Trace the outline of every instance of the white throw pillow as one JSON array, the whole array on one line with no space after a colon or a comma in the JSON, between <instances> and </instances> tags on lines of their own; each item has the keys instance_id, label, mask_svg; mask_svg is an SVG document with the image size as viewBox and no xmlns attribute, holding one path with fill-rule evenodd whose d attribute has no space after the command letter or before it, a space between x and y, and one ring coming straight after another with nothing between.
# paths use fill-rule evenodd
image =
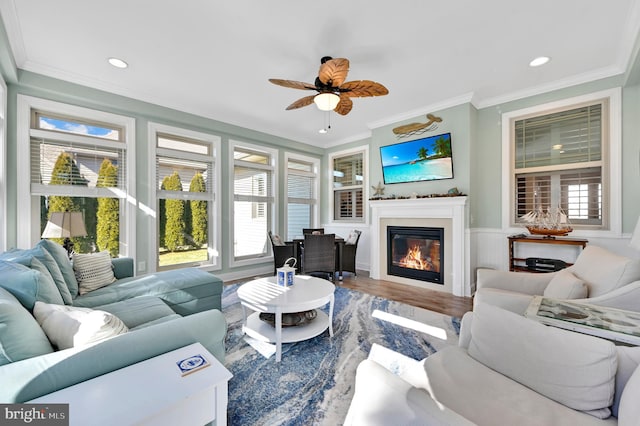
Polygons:
<instances>
[{"instance_id":1,"label":"white throw pillow","mask_svg":"<svg viewBox=\"0 0 640 426\"><path fill-rule=\"evenodd\" d=\"M113 271L110 254L107 250L102 252L90 254L73 254L73 266L79 287L79 294L82 295L94 290L108 285L112 283L116 280Z\"/></svg>"},{"instance_id":2,"label":"white throw pillow","mask_svg":"<svg viewBox=\"0 0 640 426\"><path fill-rule=\"evenodd\" d=\"M588 288L586 283L567 270L563 270L556 273L547 286L544 291L544 296L549 298L560 299L580 299L588 297Z\"/></svg>"},{"instance_id":3,"label":"white throw pillow","mask_svg":"<svg viewBox=\"0 0 640 426\"><path fill-rule=\"evenodd\" d=\"M128 328L119 318L108 312L64 305L49 304L37 301L33 311L34 316L47 336L50 342L60 350L83 345L93 344L111 337L127 332Z\"/></svg>"},{"instance_id":4,"label":"white throw pillow","mask_svg":"<svg viewBox=\"0 0 640 426\"><path fill-rule=\"evenodd\" d=\"M613 253L601 247L589 244L585 247L583 251L576 260L574 265L569 268L575 275L586 282L589 288L589 297L594 297L602 295L635 281L640 279L640 259L633 259Z\"/></svg>"},{"instance_id":5,"label":"white throw pillow","mask_svg":"<svg viewBox=\"0 0 640 426\"><path fill-rule=\"evenodd\" d=\"M274 246L282 246L286 245L285 243L279 235L275 234L273 234L272 237L272 241Z\"/></svg>"},{"instance_id":6,"label":"white throw pillow","mask_svg":"<svg viewBox=\"0 0 640 426\"><path fill-rule=\"evenodd\" d=\"M602 339L544 325L535 321L488 304L478 304L474 309L473 320L471 324L471 339L468 350L470 356L486 366L539 393L570 408L603 418L610 416L609 407L613 404L615 385L615 376L618 362L616 349L613 343Z\"/></svg>"},{"instance_id":7,"label":"white throw pillow","mask_svg":"<svg viewBox=\"0 0 640 426\"><path fill-rule=\"evenodd\" d=\"M358 239L358 233L354 231L351 231L349 235L345 241L345 244L353 245L356 244L356 243Z\"/></svg>"}]
</instances>

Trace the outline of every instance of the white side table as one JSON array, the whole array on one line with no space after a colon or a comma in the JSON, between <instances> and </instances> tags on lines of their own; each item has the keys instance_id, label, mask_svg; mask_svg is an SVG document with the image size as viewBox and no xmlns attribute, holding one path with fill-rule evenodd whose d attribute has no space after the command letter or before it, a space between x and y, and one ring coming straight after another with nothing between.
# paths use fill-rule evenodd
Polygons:
<instances>
[{"instance_id":1,"label":"white side table","mask_svg":"<svg viewBox=\"0 0 640 426\"><path fill-rule=\"evenodd\" d=\"M202 425L212 422L217 426L227 424L228 382L233 375L199 343L195 343L55 392L30 401L30 403L69 403L70 425L168 425ZM176 363L198 354L203 356L211 365L183 376Z\"/></svg>"},{"instance_id":2,"label":"white side table","mask_svg":"<svg viewBox=\"0 0 640 426\"><path fill-rule=\"evenodd\" d=\"M282 354L282 343L290 343L310 339L322 333L328 328L331 337L333 334L332 322L333 318L334 296L335 286L329 281L314 277L296 274L293 286L287 287L278 286L275 277L262 278L254 280L242 285L237 292L243 308L244 321L243 332L252 337L265 342L276 342L276 362L280 362ZM303 325L282 328L282 314L300 312L321 307L330 303L328 315L317 309L317 317L312 321ZM275 313L275 327L259 319L260 312ZM256 312L247 317L246 308Z\"/></svg>"}]
</instances>

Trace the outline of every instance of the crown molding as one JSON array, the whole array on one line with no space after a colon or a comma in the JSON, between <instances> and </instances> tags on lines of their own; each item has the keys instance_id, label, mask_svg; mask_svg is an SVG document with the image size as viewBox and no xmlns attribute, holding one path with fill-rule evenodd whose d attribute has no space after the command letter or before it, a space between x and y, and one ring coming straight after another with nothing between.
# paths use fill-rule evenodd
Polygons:
<instances>
[{"instance_id":1,"label":"crown molding","mask_svg":"<svg viewBox=\"0 0 640 426\"><path fill-rule=\"evenodd\" d=\"M479 109L500 105L505 103L546 93L582 84L620 75L625 71L618 65L614 65L589 72L573 76L569 78L557 80L543 85L535 86L525 89L490 98L476 100L475 106Z\"/></svg>"}]
</instances>

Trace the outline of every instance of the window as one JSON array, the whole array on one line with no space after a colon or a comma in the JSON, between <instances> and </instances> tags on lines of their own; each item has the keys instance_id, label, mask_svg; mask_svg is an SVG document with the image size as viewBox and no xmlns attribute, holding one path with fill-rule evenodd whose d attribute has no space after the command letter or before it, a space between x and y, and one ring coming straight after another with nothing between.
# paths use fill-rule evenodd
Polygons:
<instances>
[{"instance_id":1,"label":"window","mask_svg":"<svg viewBox=\"0 0 640 426\"><path fill-rule=\"evenodd\" d=\"M232 158L230 162L233 166L233 180L231 190L234 199L231 204L233 221L232 237L233 241L233 266L244 264L252 264L251 259L267 257L267 231L272 228L275 202L274 187L275 177L275 159L277 155L277 151L238 142L231 141L230 154Z\"/></svg>"},{"instance_id":2,"label":"window","mask_svg":"<svg viewBox=\"0 0 640 426\"><path fill-rule=\"evenodd\" d=\"M31 214L18 215L18 227L29 231L18 236L18 243L23 246L30 246L38 240L51 213L63 211L79 211L83 213L87 236L73 238L74 250L78 252L109 251L112 257L132 254L135 219L135 210L125 201L133 195L133 143L134 121L130 118L54 102L23 96L18 96L18 137L20 141L18 156L19 171L18 194L19 204L27 206Z\"/></svg>"},{"instance_id":3,"label":"window","mask_svg":"<svg viewBox=\"0 0 640 426\"><path fill-rule=\"evenodd\" d=\"M285 160L287 165L286 170L286 174L287 202L286 206L287 212L287 239L291 240L296 237L302 236L302 228L312 228L316 227L318 218L318 178L319 160L313 158L291 154L285 154Z\"/></svg>"},{"instance_id":4,"label":"window","mask_svg":"<svg viewBox=\"0 0 640 426\"><path fill-rule=\"evenodd\" d=\"M365 222L365 217L364 201L366 198L367 188L366 179L368 172L367 160L368 156L368 148L361 148L354 150L335 153L330 157L331 174L332 178L333 204L333 221Z\"/></svg>"},{"instance_id":5,"label":"window","mask_svg":"<svg viewBox=\"0 0 640 426\"><path fill-rule=\"evenodd\" d=\"M609 230L619 229L619 217L612 216L619 199L619 175L619 167L612 166L619 161L619 90L595 94L537 108L513 112L503 116L503 133L508 132L508 152L511 158L509 168L511 172L509 212L510 224L516 226L521 225L523 216L532 211L553 211L560 206L574 229Z\"/></svg>"},{"instance_id":6,"label":"window","mask_svg":"<svg viewBox=\"0 0 640 426\"><path fill-rule=\"evenodd\" d=\"M156 206L155 239L153 258L156 258L156 269L163 269L187 266L214 265L220 267L218 252L218 242L219 230L216 198L219 191L219 169L216 164L220 147L220 137L159 124L151 123L149 132L154 150L155 163L154 174Z\"/></svg>"}]
</instances>

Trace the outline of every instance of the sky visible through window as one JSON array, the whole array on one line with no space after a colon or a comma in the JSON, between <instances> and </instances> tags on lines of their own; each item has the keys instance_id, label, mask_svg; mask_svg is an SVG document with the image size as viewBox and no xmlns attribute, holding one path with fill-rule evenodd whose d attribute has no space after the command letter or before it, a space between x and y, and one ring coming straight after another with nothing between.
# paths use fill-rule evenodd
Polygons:
<instances>
[{"instance_id":1,"label":"sky visible through window","mask_svg":"<svg viewBox=\"0 0 640 426\"><path fill-rule=\"evenodd\" d=\"M39 126L41 129L52 130L97 137L105 139L115 140L119 140L119 130L74 122L72 121L40 116L39 119Z\"/></svg>"}]
</instances>

